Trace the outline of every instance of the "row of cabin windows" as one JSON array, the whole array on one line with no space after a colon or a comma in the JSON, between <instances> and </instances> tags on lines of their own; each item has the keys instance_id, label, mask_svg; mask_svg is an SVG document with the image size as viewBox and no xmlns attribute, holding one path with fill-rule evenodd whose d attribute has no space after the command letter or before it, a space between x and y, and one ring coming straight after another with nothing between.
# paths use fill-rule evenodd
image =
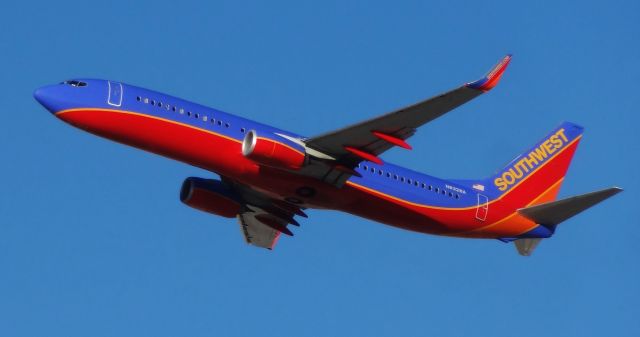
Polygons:
<instances>
[{"instance_id":1,"label":"row of cabin windows","mask_svg":"<svg viewBox=\"0 0 640 337\"><path fill-rule=\"evenodd\" d=\"M386 177L405 182L416 187L420 187L443 195L447 195L456 199L460 198L459 194L450 192L447 193L443 188L434 187L409 178L405 179L405 178L389 172L386 172ZM137 96L136 101L141 102L162 108L163 107L168 111L172 110L181 114L185 113L184 108L177 108L174 104L174 106L150 99ZM205 115L202 115L202 121L207 122L208 120L213 124L217 124L219 127L223 125L228 128L230 127L230 123L224 123L220 120L216 120ZM193 113L190 111L186 111L187 116L192 116L200 120L200 113ZM363 169L372 173L376 172L375 167L369 167L366 165L362 165ZM385 174L380 168L377 171L380 176ZM247 130L241 127L240 131L243 133ZM359 163L357 167L362 167Z\"/></svg>"},{"instance_id":2,"label":"row of cabin windows","mask_svg":"<svg viewBox=\"0 0 640 337\"><path fill-rule=\"evenodd\" d=\"M434 187L431 185L426 185L425 183L421 183L417 180L414 180L393 174L389 172L385 172L380 169L377 170L373 167L369 167L366 165L362 165L358 164L358 167L363 167L364 171L368 171L372 173L378 173L378 175L382 176L386 175L387 178L392 178L401 182L405 182L416 187L420 187L429 191L433 191L436 193L443 195L447 195L456 199L459 199L460 197L458 193L447 192L444 188Z\"/></svg>"},{"instance_id":3,"label":"row of cabin windows","mask_svg":"<svg viewBox=\"0 0 640 337\"><path fill-rule=\"evenodd\" d=\"M179 108L174 105L172 105L153 100L146 97L144 98L137 96L136 101L145 103L146 104L150 104L157 107L162 108L164 107L167 111L177 112L181 114L185 114L190 117L192 116L197 119L201 119L205 122L210 121L212 124L229 128L230 124L226 122L212 118L210 118L206 115L197 113L193 113L183 108ZM239 130L243 133L247 130L244 127Z\"/></svg>"}]
</instances>

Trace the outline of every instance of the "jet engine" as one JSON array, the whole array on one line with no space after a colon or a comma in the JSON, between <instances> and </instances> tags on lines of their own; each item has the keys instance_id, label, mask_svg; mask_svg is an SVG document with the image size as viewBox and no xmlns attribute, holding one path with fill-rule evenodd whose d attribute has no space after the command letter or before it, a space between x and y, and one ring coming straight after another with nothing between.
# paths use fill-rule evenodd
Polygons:
<instances>
[{"instance_id":1,"label":"jet engine","mask_svg":"<svg viewBox=\"0 0 640 337\"><path fill-rule=\"evenodd\" d=\"M303 146L281 136L272 133L259 136L255 130L250 130L246 135L242 144L242 152L244 156L261 165L269 166L282 169L294 170L298 170L305 165L307 157Z\"/></svg>"},{"instance_id":2,"label":"jet engine","mask_svg":"<svg viewBox=\"0 0 640 337\"><path fill-rule=\"evenodd\" d=\"M220 181L211 179L206 179L194 177L188 177L183 183L180 192L180 200L185 204L193 208L206 212L228 218L233 218L239 213L241 206L235 193L227 186Z\"/></svg>"}]
</instances>

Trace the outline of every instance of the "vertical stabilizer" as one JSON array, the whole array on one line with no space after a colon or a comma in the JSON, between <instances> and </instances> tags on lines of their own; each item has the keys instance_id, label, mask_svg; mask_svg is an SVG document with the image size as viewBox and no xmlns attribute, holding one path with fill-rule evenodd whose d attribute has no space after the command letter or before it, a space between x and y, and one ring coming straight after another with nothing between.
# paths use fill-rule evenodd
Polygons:
<instances>
[{"instance_id":1,"label":"vertical stabilizer","mask_svg":"<svg viewBox=\"0 0 640 337\"><path fill-rule=\"evenodd\" d=\"M517 157L504 168L485 181L486 186L518 208L555 200L561 184L570 164L583 132L583 127L569 122L564 122L532 147Z\"/></svg>"}]
</instances>

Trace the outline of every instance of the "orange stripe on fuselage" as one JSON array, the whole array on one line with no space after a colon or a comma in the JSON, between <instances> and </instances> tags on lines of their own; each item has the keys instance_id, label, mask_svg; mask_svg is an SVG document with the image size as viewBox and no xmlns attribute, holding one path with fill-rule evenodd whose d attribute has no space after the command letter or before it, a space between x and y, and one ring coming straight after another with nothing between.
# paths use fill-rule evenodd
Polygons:
<instances>
[{"instance_id":1,"label":"orange stripe on fuselage","mask_svg":"<svg viewBox=\"0 0 640 337\"><path fill-rule=\"evenodd\" d=\"M513 222L509 219L519 217L516 213L517 209L533 203L551 200L557 193L566 170L576 148L579 137L548 160L504 194L489 202L489 211L486 221L480 221L475 218L477 206L455 208L451 207L439 207L410 202L352 182L347 182L348 185L368 194L373 194L406 209L407 212L413 212L421 214L430 220L445 225L446 229L440 233L428 232L432 234L451 235L469 237L507 237L516 235L529 230L536 225L524 218ZM410 223L399 227L413 227ZM550 187L549 182L554 182ZM543 167L547 168L541 171Z\"/></svg>"},{"instance_id":2,"label":"orange stripe on fuselage","mask_svg":"<svg viewBox=\"0 0 640 337\"><path fill-rule=\"evenodd\" d=\"M557 181L562 178L553 173L553 167L562 166L571 157L569 152L574 150L578 137L502 195L490 202L489 215L485 223L475 219L476 206L456 208L440 207L410 202L349 181L343 189L336 189L311 178L294 175L289 173L257 168L255 164L241 155L240 146L241 141L206 129L164 118L128 111L89 108L62 111L56 114L60 118L87 131L200 167L239 179L243 182L282 197L294 195L296 186L312 186L318 190L318 194L304 206L308 207L331 208L345 211L394 226L432 234L478 237L506 237L515 230L522 231L529 227L517 225L513 229L498 222L514 216L515 209L530 202L524 190L539 194L539 200L549 199L554 192L537 191L549 181ZM162 123L179 126L169 130ZM368 203L356 206L360 198ZM541 174L540 168L553 165ZM207 135L226 141L221 143ZM145 124L144 119L157 122ZM194 129L201 132L188 132ZM113 118L120 115L124 118Z\"/></svg>"},{"instance_id":3,"label":"orange stripe on fuselage","mask_svg":"<svg viewBox=\"0 0 640 337\"><path fill-rule=\"evenodd\" d=\"M242 143L242 142L234 138L226 136L222 134L218 133L205 129L193 126L185 123L181 123L173 120L155 116L136 112L101 108L75 108L57 112L55 115L63 120L67 121L62 115L69 113L76 112L98 111L109 112L131 115L153 119L170 123L186 127L204 132L233 141L238 143Z\"/></svg>"},{"instance_id":4,"label":"orange stripe on fuselage","mask_svg":"<svg viewBox=\"0 0 640 337\"><path fill-rule=\"evenodd\" d=\"M452 234L452 235L466 237L475 237L476 235L483 238L483 233L488 232L497 232L504 233L503 237L515 237L531 230L537 226L536 223L520 215L517 210L500 220L485 226L480 227L470 231ZM554 200L560 188L562 182L565 178L561 178L553 184L544 192L528 204L518 208L522 208Z\"/></svg>"}]
</instances>

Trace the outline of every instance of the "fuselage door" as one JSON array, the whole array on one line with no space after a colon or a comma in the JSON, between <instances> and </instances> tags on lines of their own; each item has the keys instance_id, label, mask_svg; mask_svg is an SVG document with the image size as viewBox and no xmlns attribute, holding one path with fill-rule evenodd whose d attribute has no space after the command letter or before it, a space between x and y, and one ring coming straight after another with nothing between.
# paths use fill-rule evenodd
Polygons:
<instances>
[{"instance_id":1,"label":"fuselage door","mask_svg":"<svg viewBox=\"0 0 640 337\"><path fill-rule=\"evenodd\" d=\"M481 221L485 221L486 218L488 214L488 210L489 206L488 201L488 197L484 195L480 194L477 194L477 202L476 219L480 220Z\"/></svg>"},{"instance_id":2,"label":"fuselage door","mask_svg":"<svg viewBox=\"0 0 640 337\"><path fill-rule=\"evenodd\" d=\"M108 94L108 98L107 102L108 104L113 106L120 107L122 103L123 95L123 87L121 83L117 82L108 81L108 88L109 86Z\"/></svg>"}]
</instances>

